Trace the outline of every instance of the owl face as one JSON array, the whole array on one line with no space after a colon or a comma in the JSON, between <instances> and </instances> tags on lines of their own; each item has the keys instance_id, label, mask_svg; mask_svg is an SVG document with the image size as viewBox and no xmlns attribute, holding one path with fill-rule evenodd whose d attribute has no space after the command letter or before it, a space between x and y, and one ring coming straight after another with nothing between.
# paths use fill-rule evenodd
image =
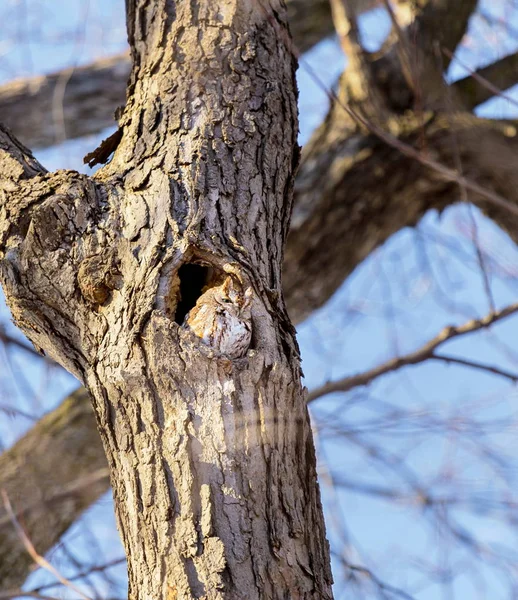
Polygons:
<instances>
[{"instance_id":1,"label":"owl face","mask_svg":"<svg viewBox=\"0 0 518 600\"><path fill-rule=\"evenodd\" d=\"M230 276L222 285L218 287L215 296L215 301L227 311L240 317L248 317L250 314L250 309L253 292L249 286L244 293L242 287L239 283L235 283Z\"/></svg>"},{"instance_id":2,"label":"owl face","mask_svg":"<svg viewBox=\"0 0 518 600\"><path fill-rule=\"evenodd\" d=\"M187 315L183 327L191 331L207 345L211 346L220 353L232 358L238 358L244 356L250 346L252 329L251 314L252 288L248 288L244 293L240 282L235 282L229 277L221 285L210 288L199 298L195 306Z\"/></svg>"}]
</instances>

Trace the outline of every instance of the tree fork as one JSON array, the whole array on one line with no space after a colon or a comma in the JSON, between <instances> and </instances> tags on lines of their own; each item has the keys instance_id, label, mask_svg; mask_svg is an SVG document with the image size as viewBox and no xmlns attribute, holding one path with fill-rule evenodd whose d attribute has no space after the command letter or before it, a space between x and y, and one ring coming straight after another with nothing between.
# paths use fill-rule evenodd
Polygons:
<instances>
[{"instance_id":1,"label":"tree fork","mask_svg":"<svg viewBox=\"0 0 518 600\"><path fill-rule=\"evenodd\" d=\"M0 275L14 319L32 341L81 379L89 387L110 467L118 524L127 554L131 598L332 598L329 556L316 476L314 449L301 381L297 347L282 297L280 272L291 210L294 169L298 160L295 63L289 48L284 5L274 1L237 0L186 2L127 0L128 30L134 64L125 108L119 123L123 136L111 162L91 178L72 172L47 173L6 130L0 130ZM178 312L183 279L195 266L220 275L231 273L252 288L252 344L245 358L235 360L222 356L181 327Z\"/></svg>"}]
</instances>

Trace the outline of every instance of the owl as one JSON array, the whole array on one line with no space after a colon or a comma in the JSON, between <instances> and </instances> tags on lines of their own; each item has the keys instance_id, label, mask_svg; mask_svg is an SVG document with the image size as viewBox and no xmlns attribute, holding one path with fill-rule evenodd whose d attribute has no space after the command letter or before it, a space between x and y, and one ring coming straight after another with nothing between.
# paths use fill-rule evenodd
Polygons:
<instances>
[{"instance_id":1,"label":"owl","mask_svg":"<svg viewBox=\"0 0 518 600\"><path fill-rule=\"evenodd\" d=\"M197 336L206 344L222 354L234 359L244 356L250 346L251 338L251 309L252 289L248 288L244 293L242 286L228 276L222 285L211 287L199 297L193 309L187 314L182 327L193 332Z\"/></svg>"}]
</instances>

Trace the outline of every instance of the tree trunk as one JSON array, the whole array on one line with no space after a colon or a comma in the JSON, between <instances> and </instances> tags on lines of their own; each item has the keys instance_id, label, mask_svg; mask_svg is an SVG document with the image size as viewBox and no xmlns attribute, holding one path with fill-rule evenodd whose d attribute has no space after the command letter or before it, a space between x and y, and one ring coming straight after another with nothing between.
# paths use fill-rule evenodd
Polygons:
<instances>
[{"instance_id":1,"label":"tree trunk","mask_svg":"<svg viewBox=\"0 0 518 600\"><path fill-rule=\"evenodd\" d=\"M119 123L122 137L112 162L91 179L73 172L47 173L7 131L0 132L0 275L14 319L31 340L82 380L90 390L111 471L118 523L128 559L130 598L331 598L329 556L316 478L314 450L301 382L297 346L282 298L280 270L291 210L293 177L298 155L294 64L282 5L275 1L174 2L149 3L142 0L127 1L129 39L134 63L125 111ZM250 290L252 340L241 356L203 340L183 325L191 308L212 311L210 291L230 281L240 290Z\"/></svg>"}]
</instances>

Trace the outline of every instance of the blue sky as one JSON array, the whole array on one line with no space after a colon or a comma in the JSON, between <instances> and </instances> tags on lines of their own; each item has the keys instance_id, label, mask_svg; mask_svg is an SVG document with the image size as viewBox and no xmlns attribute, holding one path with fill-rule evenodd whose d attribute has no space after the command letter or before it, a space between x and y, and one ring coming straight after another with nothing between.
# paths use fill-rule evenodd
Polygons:
<instances>
[{"instance_id":1,"label":"blue sky","mask_svg":"<svg viewBox=\"0 0 518 600\"><path fill-rule=\"evenodd\" d=\"M405 589L421 600L488 598L510 598L503 574L491 566L492 552L506 546L511 557L518 554L517 532L512 513L501 514L493 505L501 498L517 501L517 388L504 379L458 366L431 362L388 375L366 388L320 400L312 405L329 539L337 552L345 550L349 561L366 566L385 582ZM508 237L475 209L458 205L439 215L432 212L414 229L402 230L360 266L323 309L298 328L307 388L311 389L328 380L362 371L420 346L448 324L459 324L488 312L489 304L473 238L473 224L485 259L496 307L516 302L518 287L518 252ZM0 82L86 63L126 48L122 1L57 2L6 0L0 7ZM76 384L71 376L15 351L9 362L0 350L1 370L12 368L12 377L1 377L0 402L38 416L55 407ZM67 574L75 573L71 556L89 561L92 554L110 560L121 555L109 497L105 497L65 537L65 545L52 553L53 562ZM458 56L471 69L516 50L518 41L508 27L518 27L518 17L508 1L481 2L482 9L502 19L502 25L490 28L482 18L475 18ZM449 343L442 352L518 371L518 318L513 317L487 331ZM438 495L456 494L466 502L449 513L459 528L477 536L486 547L485 565L460 544L449 541L438 520L412 500L412 477ZM325 115L328 95L317 85L303 63L299 71L302 144ZM101 135L67 143L36 154L47 169L72 168L88 172L81 157L96 146ZM346 63L335 40L326 40L305 57L328 87L332 86ZM390 502L349 490L331 489L330 477L400 490L400 500ZM388 19L381 9L361 17L362 32L370 50L377 47L389 29ZM0 416L0 442L6 448L33 424L28 418ZM343 582L343 570L334 559L336 598L378 598L367 584L363 592ZM479 108L478 113L487 117L516 118L518 108L507 100L496 99ZM427 584L422 572L430 571L452 581L443 586ZM113 592L103 579L94 578L99 598ZM453 62L448 78L455 79L466 74L462 66ZM123 569L113 569L115 588L122 586ZM1 323L7 323L9 316L4 305L0 306ZM29 584L49 578L44 574L36 573Z\"/></svg>"}]
</instances>

